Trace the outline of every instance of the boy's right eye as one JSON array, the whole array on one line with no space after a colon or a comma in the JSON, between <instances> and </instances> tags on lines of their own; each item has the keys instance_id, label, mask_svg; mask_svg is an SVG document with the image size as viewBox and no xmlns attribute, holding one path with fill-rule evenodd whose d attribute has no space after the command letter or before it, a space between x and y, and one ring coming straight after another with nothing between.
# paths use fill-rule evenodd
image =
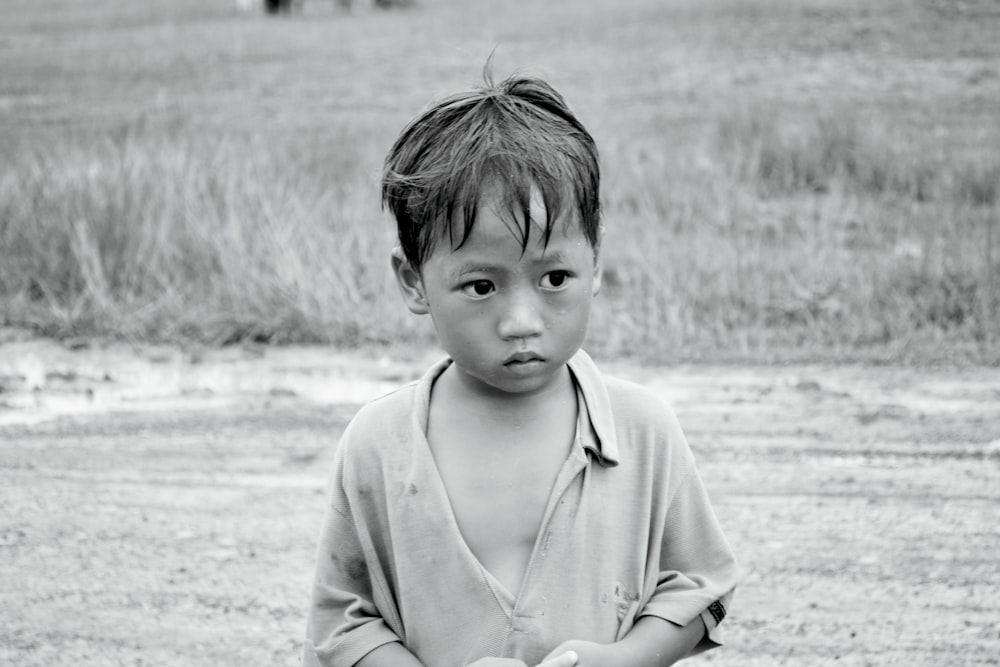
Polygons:
<instances>
[{"instance_id":1,"label":"boy's right eye","mask_svg":"<svg viewBox=\"0 0 1000 667\"><path fill-rule=\"evenodd\" d=\"M492 282L488 280L477 280L464 284L462 288L463 293L471 297L478 298L487 296L493 292L495 288Z\"/></svg>"}]
</instances>

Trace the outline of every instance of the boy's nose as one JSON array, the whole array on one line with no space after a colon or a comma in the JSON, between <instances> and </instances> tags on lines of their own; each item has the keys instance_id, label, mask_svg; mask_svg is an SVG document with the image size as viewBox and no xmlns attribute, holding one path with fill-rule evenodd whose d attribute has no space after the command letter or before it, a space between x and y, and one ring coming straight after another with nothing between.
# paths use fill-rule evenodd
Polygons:
<instances>
[{"instance_id":1,"label":"boy's nose","mask_svg":"<svg viewBox=\"0 0 1000 667\"><path fill-rule=\"evenodd\" d=\"M544 322L537 304L530 294L509 294L507 307L500 321L499 328L499 334L504 339L526 338L540 335L544 329Z\"/></svg>"}]
</instances>

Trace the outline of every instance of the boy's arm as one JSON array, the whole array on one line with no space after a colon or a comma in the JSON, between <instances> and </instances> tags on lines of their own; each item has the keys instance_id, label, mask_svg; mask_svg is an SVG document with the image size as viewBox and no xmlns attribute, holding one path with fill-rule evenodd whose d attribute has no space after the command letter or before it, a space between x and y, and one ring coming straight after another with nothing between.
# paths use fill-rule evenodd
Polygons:
<instances>
[{"instance_id":1,"label":"boy's arm","mask_svg":"<svg viewBox=\"0 0 1000 667\"><path fill-rule=\"evenodd\" d=\"M357 664L365 656L381 646L395 643L400 647L401 629L391 601L379 595L385 587L378 560L368 557L372 547L365 548L344 486L345 450L352 431L349 426L336 453L329 488L328 502L317 547L316 568L303 652L303 667L326 667Z\"/></svg>"},{"instance_id":2,"label":"boy's arm","mask_svg":"<svg viewBox=\"0 0 1000 667\"><path fill-rule=\"evenodd\" d=\"M328 507L318 545L317 563L303 651L303 667L331 667L335 665L353 665L374 649L386 644L399 643L400 638L380 612L375 597L371 573L352 521L333 507Z\"/></svg>"},{"instance_id":3,"label":"boy's arm","mask_svg":"<svg viewBox=\"0 0 1000 667\"><path fill-rule=\"evenodd\" d=\"M363 657L354 667L423 667L422 663L400 643L396 642L380 646ZM519 660L507 658L486 657L476 661L466 667L527 667L525 663ZM573 667L578 664L578 657L574 655L568 655L564 653L553 658L546 658L552 662L546 662L538 667Z\"/></svg>"},{"instance_id":4,"label":"boy's arm","mask_svg":"<svg viewBox=\"0 0 1000 667\"><path fill-rule=\"evenodd\" d=\"M650 598L638 613L639 618L653 616L679 627L688 627L700 618L698 626L704 629L690 654L698 653L722 644L718 627L727 614L740 573L734 554L724 535L697 470L692 468L673 496L665 519L659 557L657 582Z\"/></svg>"},{"instance_id":5,"label":"boy's arm","mask_svg":"<svg viewBox=\"0 0 1000 667\"><path fill-rule=\"evenodd\" d=\"M422 663L400 642L391 642L380 646L365 655L354 667L423 667Z\"/></svg>"},{"instance_id":6,"label":"boy's arm","mask_svg":"<svg viewBox=\"0 0 1000 667\"><path fill-rule=\"evenodd\" d=\"M705 635L705 625L699 616L683 627L654 616L643 616L635 624L629 633L620 641L610 644L600 644L588 641L574 640L563 643L545 657L545 662L572 650L578 655L577 667L665 667L689 656Z\"/></svg>"},{"instance_id":7,"label":"boy's arm","mask_svg":"<svg viewBox=\"0 0 1000 667\"><path fill-rule=\"evenodd\" d=\"M610 644L570 641L556 648L548 657L570 650L576 651L580 657L579 667L664 666L718 645L720 641L717 627L725 616L739 577L739 569L732 551L722 531L683 435L677 426L677 434L690 463L688 471L675 485L663 522L658 562L650 563L656 583L650 597L638 612L636 622L619 641Z\"/></svg>"},{"instance_id":8,"label":"boy's arm","mask_svg":"<svg viewBox=\"0 0 1000 667\"><path fill-rule=\"evenodd\" d=\"M690 655L705 635L706 628L700 616L684 627L654 616L644 616L639 619L625 638L612 645L625 659L622 664L636 667L670 665Z\"/></svg>"}]
</instances>

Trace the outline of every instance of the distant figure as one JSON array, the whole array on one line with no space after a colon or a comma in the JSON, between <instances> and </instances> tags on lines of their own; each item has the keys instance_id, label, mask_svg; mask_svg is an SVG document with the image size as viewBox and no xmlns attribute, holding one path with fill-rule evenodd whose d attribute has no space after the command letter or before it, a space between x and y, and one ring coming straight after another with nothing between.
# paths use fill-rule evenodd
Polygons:
<instances>
[{"instance_id":1,"label":"distant figure","mask_svg":"<svg viewBox=\"0 0 1000 667\"><path fill-rule=\"evenodd\" d=\"M513 77L494 86L487 75L487 86L440 101L405 127L385 160L382 181L383 202L396 219L399 242L390 260L406 307L430 318L447 356L414 381L361 407L334 449L302 667L589 667L665 665L720 644L719 630L739 576L735 558L715 516L690 447L671 408L648 388L604 375L582 349L592 300L601 287L599 158L594 140L556 91L538 78Z\"/></svg>"},{"instance_id":2,"label":"distant figure","mask_svg":"<svg viewBox=\"0 0 1000 667\"><path fill-rule=\"evenodd\" d=\"M409 7L415 5L415 0L372 0L372 5L379 9L390 9L394 7ZM354 0L334 0L342 9L351 9Z\"/></svg>"},{"instance_id":3,"label":"distant figure","mask_svg":"<svg viewBox=\"0 0 1000 667\"><path fill-rule=\"evenodd\" d=\"M264 7L266 12L271 14L282 13L287 13L291 11L294 5L300 9L302 5L302 0L264 0Z\"/></svg>"},{"instance_id":4,"label":"distant figure","mask_svg":"<svg viewBox=\"0 0 1000 667\"><path fill-rule=\"evenodd\" d=\"M263 0L262 4L265 11L270 14L289 13L294 9L301 10L305 0ZM389 9L395 7L406 7L414 5L416 0L372 0L373 6L379 9ZM237 6L244 11L252 9L254 5L260 6L262 0L237 0ZM353 0L334 0L334 3L342 9L348 10L352 8Z\"/></svg>"},{"instance_id":5,"label":"distant figure","mask_svg":"<svg viewBox=\"0 0 1000 667\"><path fill-rule=\"evenodd\" d=\"M292 11L292 9L301 10L305 0L263 0L264 10L269 14L283 14ZM416 4L415 0L372 0L372 6L381 9L391 9L395 7L410 7ZM260 0L237 0L238 7L245 11L249 9L256 3L259 7ZM333 0L334 4L343 9L350 9L354 4L353 0Z\"/></svg>"}]
</instances>

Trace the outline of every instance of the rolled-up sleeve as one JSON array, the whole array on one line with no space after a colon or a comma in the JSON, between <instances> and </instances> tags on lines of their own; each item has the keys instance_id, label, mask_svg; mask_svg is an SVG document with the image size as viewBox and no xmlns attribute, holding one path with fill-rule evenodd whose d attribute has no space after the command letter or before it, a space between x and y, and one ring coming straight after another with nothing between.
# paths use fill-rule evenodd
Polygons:
<instances>
[{"instance_id":1,"label":"rolled-up sleeve","mask_svg":"<svg viewBox=\"0 0 1000 667\"><path fill-rule=\"evenodd\" d=\"M692 466L673 493L666 513L659 553L659 568L655 588L640 615L654 615L683 627L701 616L707 630L705 637L695 650L696 653L722 644L719 626L726 614L740 575L734 554L723 533L697 471Z\"/></svg>"}]
</instances>

